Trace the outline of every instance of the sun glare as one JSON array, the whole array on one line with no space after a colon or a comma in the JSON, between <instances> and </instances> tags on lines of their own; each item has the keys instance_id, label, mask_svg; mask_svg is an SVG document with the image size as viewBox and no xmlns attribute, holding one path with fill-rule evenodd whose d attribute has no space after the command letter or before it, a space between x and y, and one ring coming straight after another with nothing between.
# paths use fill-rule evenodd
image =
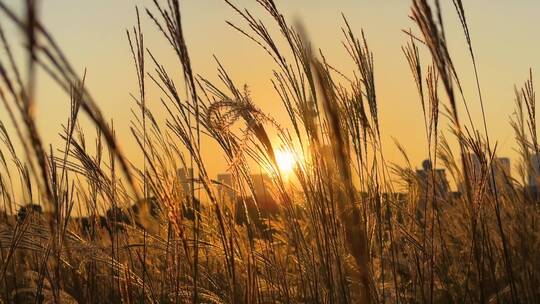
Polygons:
<instances>
[{"instance_id":1,"label":"sun glare","mask_svg":"<svg viewBox=\"0 0 540 304\"><path fill-rule=\"evenodd\" d=\"M289 175L293 173L294 168L296 164L296 160L295 156L291 151L285 150L278 150L275 152L276 160L277 164L282 174Z\"/></svg>"}]
</instances>

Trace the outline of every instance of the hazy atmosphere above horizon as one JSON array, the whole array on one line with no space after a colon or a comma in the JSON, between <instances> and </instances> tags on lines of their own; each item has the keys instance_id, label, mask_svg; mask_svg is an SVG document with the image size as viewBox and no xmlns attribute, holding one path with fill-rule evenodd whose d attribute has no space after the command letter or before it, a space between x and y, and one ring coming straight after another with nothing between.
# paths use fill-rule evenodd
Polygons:
<instances>
[{"instance_id":1,"label":"hazy atmosphere above horizon","mask_svg":"<svg viewBox=\"0 0 540 304\"><path fill-rule=\"evenodd\" d=\"M414 166L419 166L421 160L427 158L426 135L420 104L411 72L401 48L410 39L401 31L413 28L408 1L395 0L385 1L360 0L312 1L308 0L288 1L279 0L275 3L291 24L302 24L315 48L322 51L330 64L350 77L352 62L341 42L344 37L341 29L344 25L342 14L348 19L353 31L359 34L362 28L374 54L376 84L381 118L380 122L387 161L403 164L403 160L394 145L394 138L404 146ZM106 117L113 120L119 137L124 138L120 145L128 155L137 148L129 130L130 110L135 104L129 93L137 92L137 80L125 30L135 25L135 6L148 6L152 1L108 1L104 0L86 1L48 0L40 4L40 16L80 75L87 68L86 83ZM488 126L493 142L497 141L497 154L515 159L514 134L508 123L515 109L514 86L520 86L528 77L530 67L534 76L540 68L540 37L535 25L540 11L540 2L532 0L513 2L502 0L478 0L464 3L476 55ZM213 56L217 57L239 86L248 85L254 101L261 109L287 128L292 127L285 118L286 112L270 81L275 65L262 49L226 23L226 20L243 27L244 23L234 11L223 0L181 1L183 27L192 61L194 72L212 80L217 80L217 65ZM471 103L470 110L474 122L481 118L472 65L457 15L451 3L443 2L443 19L447 28L448 43L457 71L461 75L465 96ZM48 80L39 78L38 85L37 120L46 142L58 142L62 124L69 111L69 97ZM143 13L142 24L147 43L163 63L170 63L169 72L178 77L181 73L171 48L152 22ZM208 157L208 168L214 174L226 170L224 159L213 154L214 148L210 143L202 153ZM155 84L149 84L148 108L160 103ZM253 1L238 1L234 4L250 9L256 15L261 15L262 9ZM140 159L141 153L133 153L132 159ZM441 128L446 129L447 120L442 119ZM159 117L164 114L160 110L153 114ZM12 5L20 11L17 0ZM429 58L422 53L425 64Z\"/></svg>"}]
</instances>

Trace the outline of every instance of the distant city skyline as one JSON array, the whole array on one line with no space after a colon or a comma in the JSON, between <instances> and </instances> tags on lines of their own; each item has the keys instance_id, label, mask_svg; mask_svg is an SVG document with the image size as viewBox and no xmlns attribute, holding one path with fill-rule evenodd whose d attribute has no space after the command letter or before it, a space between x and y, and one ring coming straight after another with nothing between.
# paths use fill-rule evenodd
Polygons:
<instances>
[{"instance_id":1,"label":"distant city skyline","mask_svg":"<svg viewBox=\"0 0 540 304\"><path fill-rule=\"evenodd\" d=\"M441 194L445 194L451 191L463 193L464 189L462 185L456 185L453 189L446 175L446 168L442 167L437 168L433 168L430 159L425 159L415 167L416 175L422 185L430 180L429 172L433 169L438 186L438 190ZM498 185L512 180L511 159L507 157L496 157L492 160L493 180L490 171L487 173L490 175L489 179L488 186L494 183ZM540 156L533 153L530 160L531 167L526 173L526 182L523 186L533 189L540 189ZM233 192L234 186L232 181L233 177L231 173L223 172L215 174L215 180L220 198L230 198L234 196ZM254 194L260 196L266 196L271 195L271 191L267 186L271 184L269 173L255 173L250 176L253 183ZM482 178L481 173L481 163L477 156L472 152L467 155L470 167L470 177L473 182L478 182ZM183 168L179 170L179 175L182 185L187 184L186 176L186 172L189 172L193 178L193 168ZM505 189L498 189L500 191Z\"/></svg>"}]
</instances>

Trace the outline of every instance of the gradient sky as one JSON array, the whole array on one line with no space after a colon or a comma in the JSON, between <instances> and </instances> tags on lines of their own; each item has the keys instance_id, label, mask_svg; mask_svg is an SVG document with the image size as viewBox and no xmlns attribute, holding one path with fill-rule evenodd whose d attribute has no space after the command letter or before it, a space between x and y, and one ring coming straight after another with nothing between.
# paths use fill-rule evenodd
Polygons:
<instances>
[{"instance_id":1,"label":"gradient sky","mask_svg":"<svg viewBox=\"0 0 540 304\"><path fill-rule=\"evenodd\" d=\"M336 0L332 1L312 0L275 0L281 10L291 21L298 19L303 23L315 46L322 49L331 63L347 74L351 74L353 66L341 44L342 11L346 16L355 32L359 33L363 27L374 55L376 79L382 130L387 159L401 163L391 137L403 144L414 164L419 164L426 154L426 143L421 110L413 81L400 47L408 40L400 29L416 28L408 17L410 0ZM88 69L87 84L106 116L114 119L122 145L126 151L133 151L134 143L129 132L129 108L134 105L128 94L137 92L134 69L125 32L135 21L135 5L152 6L151 0L99 0L85 1L63 0L42 0L42 20L55 36L74 66L82 72L84 68ZM514 110L514 85L521 85L527 77L529 68L533 68L533 73L540 70L540 35L539 27L540 1L534 0L509 1L505 0L465 0L464 4L476 53L482 87L487 108L486 112L492 140L499 140L499 154L514 157L514 137L508 122ZM237 83L249 85L256 103L265 111L280 118L285 113L277 96L273 91L270 80L274 66L262 50L225 24L226 19L242 25L241 19L221 0L184 0L182 4L185 33L195 72L216 81L216 64L211 56L215 55L222 61ZM58 143L59 126L67 120L69 99L46 79L40 79L38 107L39 124L46 142ZM450 48L476 120L480 118L471 66L462 32L458 24L457 16L449 0L444 5L444 16ZM142 18L147 47L151 48L172 69L179 69L168 46L147 18ZM250 8L255 15L263 16L264 12L254 5L254 0L236 0L237 5ZM212 173L224 170L223 158L208 158ZM19 1L9 0L8 4L18 5ZM0 118L5 119L5 114L0 113ZM426 64L428 56L422 58ZM155 98L148 103L158 102Z\"/></svg>"}]
</instances>

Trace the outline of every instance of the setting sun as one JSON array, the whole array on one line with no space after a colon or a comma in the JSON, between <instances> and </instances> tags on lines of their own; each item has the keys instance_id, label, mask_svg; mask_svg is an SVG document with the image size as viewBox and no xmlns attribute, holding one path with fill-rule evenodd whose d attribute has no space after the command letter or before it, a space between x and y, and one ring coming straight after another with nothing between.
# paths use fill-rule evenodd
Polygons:
<instances>
[{"instance_id":1,"label":"setting sun","mask_svg":"<svg viewBox=\"0 0 540 304\"><path fill-rule=\"evenodd\" d=\"M292 174L297 161L295 156L294 153L288 150L277 150L275 154L278 167L282 174L287 175Z\"/></svg>"}]
</instances>

